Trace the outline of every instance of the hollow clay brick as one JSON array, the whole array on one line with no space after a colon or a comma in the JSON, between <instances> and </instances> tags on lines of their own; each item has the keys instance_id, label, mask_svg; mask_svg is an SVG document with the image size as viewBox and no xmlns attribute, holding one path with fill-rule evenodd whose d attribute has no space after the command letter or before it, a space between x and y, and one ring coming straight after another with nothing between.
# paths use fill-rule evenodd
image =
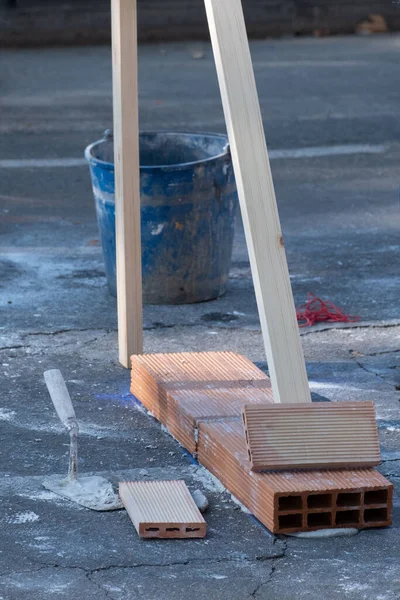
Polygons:
<instances>
[{"instance_id":1,"label":"hollow clay brick","mask_svg":"<svg viewBox=\"0 0 400 600\"><path fill-rule=\"evenodd\" d=\"M320 529L327 527L379 527L391 524L393 485L373 469L291 471L262 473L257 473L250 470L243 424L240 412L244 403L270 405L273 399L268 377L244 357L230 352L197 353L143 355L132 357L132 392L192 453L197 449L199 462L216 475L229 491L234 495L266 526L275 533ZM146 531L154 537L160 531Z\"/></svg>"},{"instance_id":2,"label":"hollow clay brick","mask_svg":"<svg viewBox=\"0 0 400 600\"><path fill-rule=\"evenodd\" d=\"M203 465L221 481L223 485L267 527L274 533L287 533L297 531L315 530L328 527L352 527L359 528L391 525L393 485L374 469L351 469L271 472L257 473L250 470L243 427L243 423L236 420L199 423L198 460Z\"/></svg>"},{"instance_id":3,"label":"hollow clay brick","mask_svg":"<svg viewBox=\"0 0 400 600\"><path fill-rule=\"evenodd\" d=\"M265 404L274 402L270 388L258 389L246 384L241 384L236 387L212 389L196 389L189 392L179 391L169 392L167 397L168 403L168 412L166 424L171 434L190 452L194 455L197 449L198 427L199 422L217 420L223 418L240 418L241 410L245 403Z\"/></svg>"},{"instance_id":4,"label":"hollow clay brick","mask_svg":"<svg viewBox=\"0 0 400 600\"><path fill-rule=\"evenodd\" d=\"M195 503L184 481L143 481L123 482L119 483L119 493L122 501L140 537L145 538L201 538L206 536L206 523Z\"/></svg>"},{"instance_id":5,"label":"hollow clay brick","mask_svg":"<svg viewBox=\"0 0 400 600\"><path fill-rule=\"evenodd\" d=\"M250 466L253 471L295 469L369 467L378 465L380 461L380 452L374 402L340 402L335 403L255 405L249 404L243 407L243 416Z\"/></svg>"},{"instance_id":6,"label":"hollow clay brick","mask_svg":"<svg viewBox=\"0 0 400 600\"><path fill-rule=\"evenodd\" d=\"M192 454L196 453L197 439L197 422L204 420L210 420L227 417L240 417L242 408L245 403L272 403L273 399L269 378L246 358L231 352L211 352L207 353L159 354L132 356L132 378L131 391L170 431L173 436Z\"/></svg>"}]
</instances>

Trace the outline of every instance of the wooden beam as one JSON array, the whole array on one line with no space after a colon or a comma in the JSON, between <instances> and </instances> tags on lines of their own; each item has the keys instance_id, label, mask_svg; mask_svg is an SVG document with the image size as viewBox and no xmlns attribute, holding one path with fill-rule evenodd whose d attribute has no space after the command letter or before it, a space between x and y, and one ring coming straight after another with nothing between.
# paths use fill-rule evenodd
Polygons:
<instances>
[{"instance_id":1,"label":"wooden beam","mask_svg":"<svg viewBox=\"0 0 400 600\"><path fill-rule=\"evenodd\" d=\"M311 401L304 360L298 328L272 178L259 103L242 8L240 0L205 0L206 9L229 138L236 180L262 330L275 402L302 403Z\"/></svg>"},{"instance_id":2,"label":"wooden beam","mask_svg":"<svg viewBox=\"0 0 400 600\"><path fill-rule=\"evenodd\" d=\"M130 355L143 353L142 293L140 210L139 142L138 117L137 52L137 25L136 0L112 0L112 48L113 82L114 142L116 213L117 294L118 298L118 321L119 359L122 365L128 368Z\"/></svg>"}]
</instances>

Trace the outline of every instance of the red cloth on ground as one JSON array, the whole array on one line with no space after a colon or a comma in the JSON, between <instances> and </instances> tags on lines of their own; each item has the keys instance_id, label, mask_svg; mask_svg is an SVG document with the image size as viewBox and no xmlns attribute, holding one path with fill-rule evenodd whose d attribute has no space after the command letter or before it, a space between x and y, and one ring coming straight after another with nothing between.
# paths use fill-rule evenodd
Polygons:
<instances>
[{"instance_id":1,"label":"red cloth on ground","mask_svg":"<svg viewBox=\"0 0 400 600\"><path fill-rule=\"evenodd\" d=\"M325 301L317 297L313 294L309 292L307 295L307 299L306 303L298 307L296 311L297 319L300 327L302 327L314 325L320 322L356 322L360 320L360 317L347 315L330 301Z\"/></svg>"}]
</instances>

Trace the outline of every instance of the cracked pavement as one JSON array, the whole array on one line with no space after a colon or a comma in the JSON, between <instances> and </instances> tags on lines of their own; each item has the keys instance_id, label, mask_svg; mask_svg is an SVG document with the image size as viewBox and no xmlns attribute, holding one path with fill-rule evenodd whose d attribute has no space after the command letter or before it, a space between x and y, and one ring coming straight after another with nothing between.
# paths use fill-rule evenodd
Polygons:
<instances>
[{"instance_id":1,"label":"cracked pavement","mask_svg":"<svg viewBox=\"0 0 400 600\"><path fill-rule=\"evenodd\" d=\"M107 290L87 168L2 169L0 188L0 381L3 392L0 408L0 496L1 500L0 571L0 600L96 599L127 600L186 599L194 592L198 600L292 600L311 598L366 600L397 600L400 596L400 401L400 353L398 200L400 148L398 59L400 35L261 41L251 44L269 148L276 149L361 143L384 144L384 153L273 161L272 166L296 304L304 302L308 290L329 299L349 313L361 316L360 324L315 327L301 330L312 393L334 401L375 400L383 459L379 470L396 485L393 528L363 531L354 537L312 540L273 536L233 500L140 406L129 393L129 374L117 362L116 303ZM108 47L4 51L0 68L2 159L80 157L86 144L98 138L111 122L111 77ZM67 472L68 440L55 414L42 377L46 368L62 369L80 422L80 472L101 474L116 484L123 478L183 478L192 490L199 488L209 497L206 540L140 541L125 512L94 513L58 497L40 485L47 475ZM191 306L146 306L145 313L145 351L238 350L267 370L242 226L238 219L228 294L219 300ZM188 43L141 47L140 52L141 129L223 130L223 120L210 48L204 44L205 59L193 61Z\"/></svg>"}]
</instances>

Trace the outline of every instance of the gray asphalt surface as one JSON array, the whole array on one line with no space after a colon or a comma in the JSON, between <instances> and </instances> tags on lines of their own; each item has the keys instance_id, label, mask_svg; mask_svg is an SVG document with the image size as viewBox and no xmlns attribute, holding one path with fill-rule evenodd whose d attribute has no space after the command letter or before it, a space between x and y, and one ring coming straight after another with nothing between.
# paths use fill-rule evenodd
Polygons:
<instances>
[{"instance_id":1,"label":"gray asphalt surface","mask_svg":"<svg viewBox=\"0 0 400 600\"><path fill-rule=\"evenodd\" d=\"M0 600L64 598L183 599L194 593L199 598L285 600L301 598L395 600L400 597L399 539L400 505L396 495L392 529L363 531L355 537L316 541L276 538L238 508L149 416L140 410L129 393L129 374L117 364L116 305L107 290L87 166L60 168L6 168L2 160L81 158L86 145L99 137L112 121L110 49L105 47L3 51L0 66L0 251L0 376L3 393L0 411L0 493L2 508L0 546ZM360 325L308 329L301 332L312 391L333 400L375 400L383 455L381 471L400 487L399 322L399 248L400 76L399 71L400 35L258 41L251 44L269 150L362 145L364 152L309 158L274 159L272 166L296 303L304 302L308 290L329 299L349 313L362 317ZM199 487L210 497L209 534L205 541L140 543L125 512L99 515L77 507L42 490L41 481L47 474L67 472L67 440L53 411L41 374L48 368L60 368L66 377L82 428L80 471L101 473L116 482L122 477L183 477L192 489ZM190 306L145 306L146 351L236 349L266 368L243 231L238 220L229 291L221 300ZM211 49L203 44L204 59L192 59L198 44L169 44L140 47L140 116L142 129L225 131Z\"/></svg>"}]
</instances>

